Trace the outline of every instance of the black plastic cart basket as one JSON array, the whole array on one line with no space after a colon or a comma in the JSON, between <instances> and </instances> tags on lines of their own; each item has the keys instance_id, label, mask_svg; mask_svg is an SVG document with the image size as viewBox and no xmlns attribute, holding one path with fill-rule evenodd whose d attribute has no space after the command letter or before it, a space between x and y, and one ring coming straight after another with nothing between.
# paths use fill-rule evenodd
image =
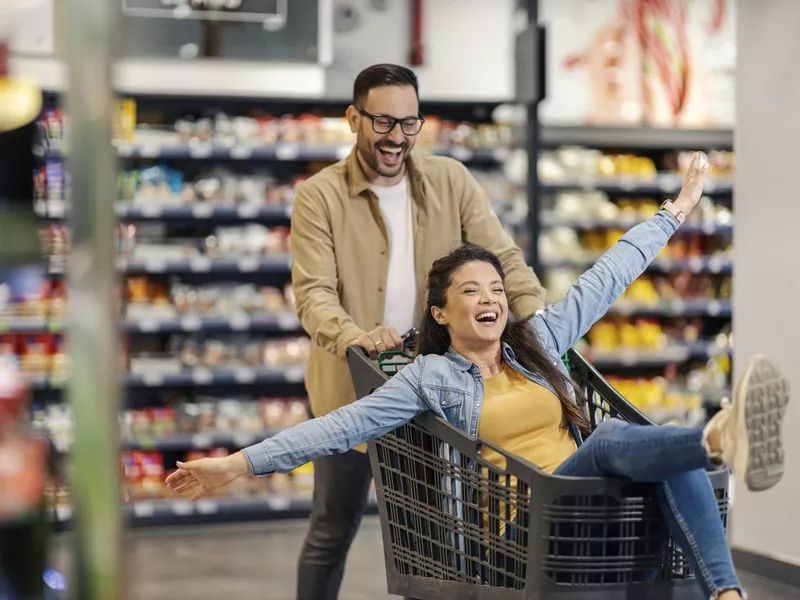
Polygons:
<instances>
[{"instance_id":1,"label":"black plastic cart basket","mask_svg":"<svg viewBox=\"0 0 800 600\"><path fill-rule=\"evenodd\" d=\"M512 599L609 600L706 600L682 552L670 536L660 512L654 486L622 479L558 477L546 474L532 464L479 439L474 440L432 413L427 413L368 444L379 506L389 593L423 600L446 599L504 600ZM643 414L618 394L578 352L571 350L563 359L588 400L584 410L593 428L608 417L651 425ZM375 363L356 347L348 349L349 364L358 398L364 397L379 387L400 368L397 359L412 360L407 354L383 353ZM722 523L727 527L729 473L726 468L709 473L718 501ZM491 448L506 458L506 469L499 469L481 458L482 448Z\"/></svg>"}]
</instances>

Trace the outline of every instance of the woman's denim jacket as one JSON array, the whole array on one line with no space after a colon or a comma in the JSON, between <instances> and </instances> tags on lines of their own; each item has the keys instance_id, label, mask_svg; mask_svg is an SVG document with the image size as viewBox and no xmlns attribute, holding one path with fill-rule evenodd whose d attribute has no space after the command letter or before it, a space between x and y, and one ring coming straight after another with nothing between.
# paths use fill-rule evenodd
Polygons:
<instances>
[{"instance_id":1,"label":"woman's denim jacket","mask_svg":"<svg viewBox=\"0 0 800 600\"><path fill-rule=\"evenodd\" d=\"M418 356L372 394L319 418L312 419L243 450L252 473L258 475L287 472L319 456L345 452L356 446L396 429L422 412L431 411L476 439L483 400L483 379L476 365L451 349L446 355ZM601 318L626 289L648 266L679 226L677 220L666 211L659 211L653 218L632 228L587 271L581 276L562 300L537 313L529 322L547 355L566 375L566 369L561 358L574 343L583 337L594 323ZM508 346L503 345L503 358L510 366L529 379L552 390L546 381L522 367ZM572 426L571 432L579 446L581 442L579 431Z\"/></svg>"}]
</instances>

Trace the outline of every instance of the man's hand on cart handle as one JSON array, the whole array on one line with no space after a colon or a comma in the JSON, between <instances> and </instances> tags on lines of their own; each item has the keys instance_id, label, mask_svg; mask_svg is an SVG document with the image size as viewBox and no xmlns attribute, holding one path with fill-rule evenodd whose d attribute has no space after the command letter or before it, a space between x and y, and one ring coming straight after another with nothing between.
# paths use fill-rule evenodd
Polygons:
<instances>
[{"instance_id":1,"label":"man's hand on cart handle","mask_svg":"<svg viewBox=\"0 0 800 600\"><path fill-rule=\"evenodd\" d=\"M363 348L372 360L377 359L379 353L389 351L395 351L402 350L404 346L403 340L394 328L386 326L381 326L361 336L355 340L354 344Z\"/></svg>"}]
</instances>

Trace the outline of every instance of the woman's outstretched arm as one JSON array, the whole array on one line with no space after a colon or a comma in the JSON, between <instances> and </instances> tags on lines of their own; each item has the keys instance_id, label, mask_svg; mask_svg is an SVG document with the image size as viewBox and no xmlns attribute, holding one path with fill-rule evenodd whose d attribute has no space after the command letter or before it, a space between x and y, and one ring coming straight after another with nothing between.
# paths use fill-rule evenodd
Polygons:
<instances>
[{"instance_id":1,"label":"woman's outstretched arm","mask_svg":"<svg viewBox=\"0 0 800 600\"><path fill-rule=\"evenodd\" d=\"M167 478L166 485L177 492L197 499L241 476L287 472L321 456L344 452L393 430L429 409L420 390L419 377L424 359L421 355L412 363L401 370L373 393L326 415L297 425L227 457L219 458L206 458L178 464L178 470Z\"/></svg>"}]
</instances>

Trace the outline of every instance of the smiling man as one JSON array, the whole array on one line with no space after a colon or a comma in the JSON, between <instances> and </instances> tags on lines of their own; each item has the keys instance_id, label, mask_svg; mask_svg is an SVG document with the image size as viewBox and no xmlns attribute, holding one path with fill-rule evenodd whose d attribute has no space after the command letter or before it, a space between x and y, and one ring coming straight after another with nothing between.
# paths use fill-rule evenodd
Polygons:
<instances>
[{"instance_id":1,"label":"smiling man","mask_svg":"<svg viewBox=\"0 0 800 600\"><path fill-rule=\"evenodd\" d=\"M347 347L358 344L372 355L401 348L401 335L419 323L425 302L425 282L432 263L464 240L487 248L499 256L506 274L506 293L513 314L524 319L544 307L545 292L532 270L525 263L523 253L503 229L485 192L464 165L453 159L412 152L425 118L420 114L417 78L411 70L398 65L380 64L365 69L357 76L347 117L357 141L349 157L317 173L297 189L292 216L292 278L298 317L313 341L306 381L312 415L320 417L356 399L345 357ZM337 598L348 552L366 506L372 473L365 447L314 461L315 489L310 527L299 562L297 596L301 600L329 600Z\"/></svg>"}]
</instances>

